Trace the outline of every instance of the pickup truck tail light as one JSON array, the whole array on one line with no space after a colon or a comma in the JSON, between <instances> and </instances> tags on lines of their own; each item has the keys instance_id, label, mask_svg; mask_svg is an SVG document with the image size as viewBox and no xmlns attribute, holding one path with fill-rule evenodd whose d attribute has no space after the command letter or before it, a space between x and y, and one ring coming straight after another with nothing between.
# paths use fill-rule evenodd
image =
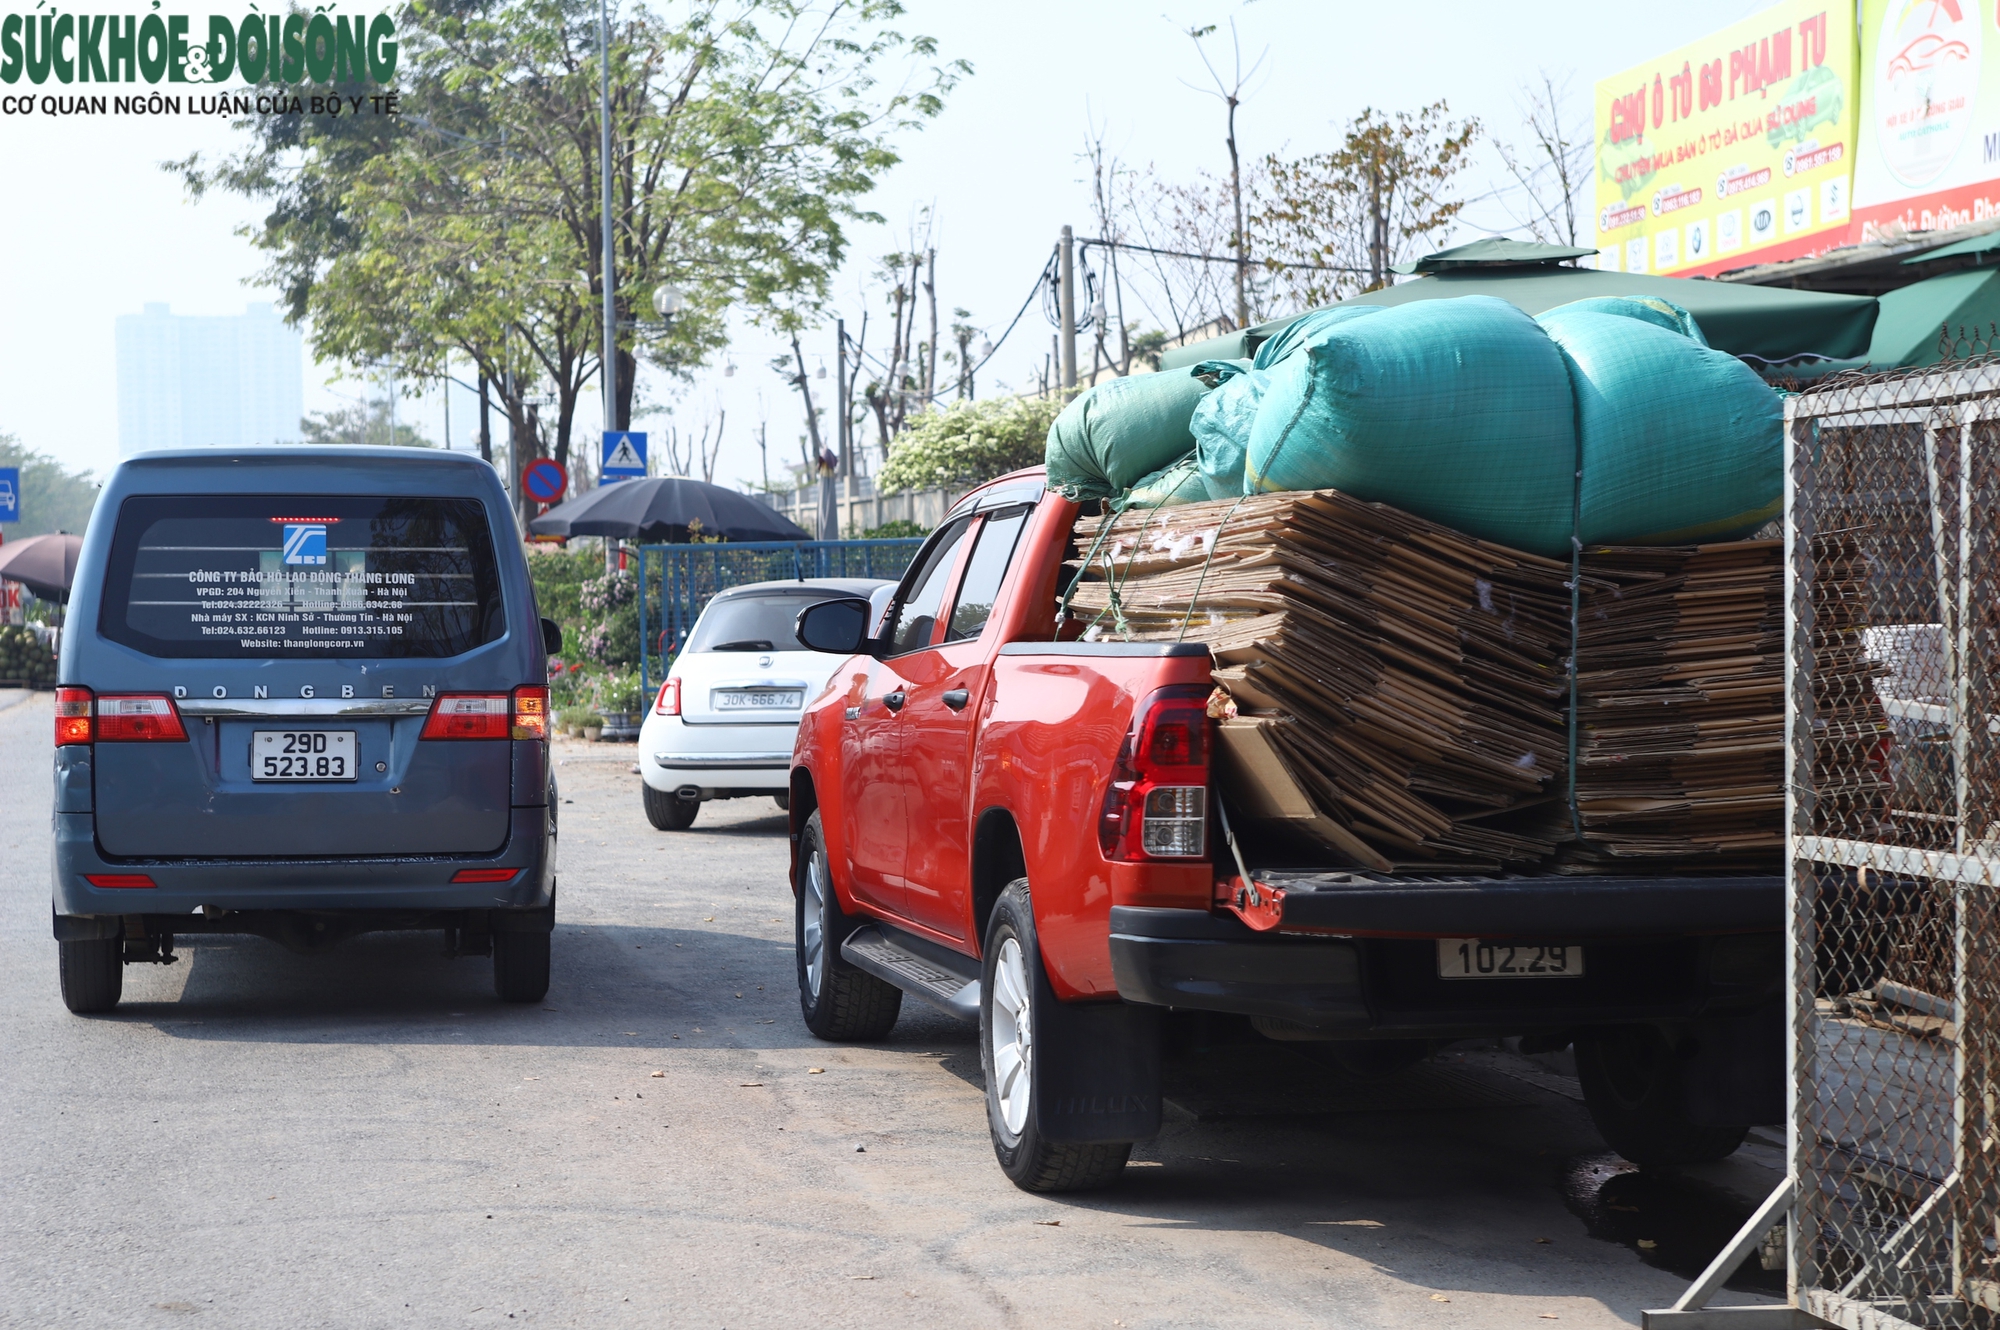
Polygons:
<instances>
[{"instance_id":1,"label":"pickup truck tail light","mask_svg":"<svg viewBox=\"0 0 2000 1330\"><path fill-rule=\"evenodd\" d=\"M1152 691L1136 710L1103 801L1098 828L1101 849L1108 859L1129 861L1201 859L1207 855L1209 719L1205 708L1209 689L1199 685L1175 685Z\"/></svg>"},{"instance_id":2,"label":"pickup truck tail light","mask_svg":"<svg viewBox=\"0 0 2000 1330\"><path fill-rule=\"evenodd\" d=\"M656 700L655 714L677 717L680 713L681 695L681 681L679 677L669 677L661 686Z\"/></svg>"}]
</instances>

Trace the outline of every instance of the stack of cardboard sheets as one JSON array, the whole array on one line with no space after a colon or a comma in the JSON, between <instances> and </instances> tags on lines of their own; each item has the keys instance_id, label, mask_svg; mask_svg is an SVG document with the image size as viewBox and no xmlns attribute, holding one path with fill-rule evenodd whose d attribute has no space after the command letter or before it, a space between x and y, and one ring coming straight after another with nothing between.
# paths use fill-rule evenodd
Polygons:
<instances>
[{"instance_id":1,"label":"stack of cardboard sheets","mask_svg":"<svg viewBox=\"0 0 2000 1330\"><path fill-rule=\"evenodd\" d=\"M1283 493L1122 514L1105 533L1097 519L1078 523L1077 555L1089 559L1070 606L1090 637L1207 642L1244 717L1223 727L1222 748L1238 762L1277 763L1308 797L1319 817L1303 829L1369 867L1497 866L1542 860L1556 845L1543 806L1563 765L1569 598L1565 565L1476 540L1389 507L1324 491Z\"/></svg>"},{"instance_id":2,"label":"stack of cardboard sheets","mask_svg":"<svg viewBox=\"0 0 2000 1330\"><path fill-rule=\"evenodd\" d=\"M1587 550L1579 634L1577 800L1583 840L1564 848L1565 862L1598 867L1637 857L1703 858L1706 867L1768 867L1782 846L1784 670L1782 541L1764 540L1681 548L1612 548Z\"/></svg>"},{"instance_id":3,"label":"stack of cardboard sheets","mask_svg":"<svg viewBox=\"0 0 2000 1330\"><path fill-rule=\"evenodd\" d=\"M1075 554L1084 565L1070 604L1087 637L1206 642L1228 695L1218 739L1225 797L1251 819L1286 826L1366 867L1641 869L1645 866L1770 870L1782 850L1784 667L1782 542L1586 551L1579 621L1576 810L1569 804L1569 566L1481 541L1388 507L1321 490L1137 511L1078 523ZM1857 630L1827 630L1820 668L1858 674L1833 689L1850 703L1840 722L1860 734L1878 727ZM1829 583L1820 593L1837 601L1855 589Z\"/></svg>"}]
</instances>

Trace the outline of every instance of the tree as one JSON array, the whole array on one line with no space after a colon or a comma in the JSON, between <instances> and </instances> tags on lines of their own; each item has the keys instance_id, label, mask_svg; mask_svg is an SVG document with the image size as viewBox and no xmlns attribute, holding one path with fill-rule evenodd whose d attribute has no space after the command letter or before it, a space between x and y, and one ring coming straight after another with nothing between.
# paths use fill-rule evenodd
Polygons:
<instances>
[{"instance_id":1,"label":"tree","mask_svg":"<svg viewBox=\"0 0 2000 1330\"><path fill-rule=\"evenodd\" d=\"M1266 157L1252 228L1276 284L1301 306L1324 304L1360 290L1377 290L1389 283L1391 266L1435 245L1466 205L1452 190L1480 128L1476 119L1450 122L1447 102L1440 100L1416 111L1390 114L1367 108L1349 124L1342 145L1333 151L1287 160L1274 154Z\"/></svg>"},{"instance_id":2,"label":"tree","mask_svg":"<svg viewBox=\"0 0 2000 1330\"><path fill-rule=\"evenodd\" d=\"M438 444L423 436L415 426L398 421L392 426L388 401L381 400L353 404L331 411L310 415L300 421L301 443L311 445L382 445L427 448L436 448Z\"/></svg>"},{"instance_id":3,"label":"tree","mask_svg":"<svg viewBox=\"0 0 2000 1330\"><path fill-rule=\"evenodd\" d=\"M1570 90L1567 77L1559 89L1551 73L1540 70L1537 83L1522 83L1518 98L1528 142L1519 148L1496 140L1495 146L1503 164L1524 196L1519 206L1506 206L1511 218L1540 242L1578 247L1578 200L1591 183L1593 130L1587 121L1580 125L1568 124L1561 110Z\"/></svg>"},{"instance_id":4,"label":"tree","mask_svg":"<svg viewBox=\"0 0 2000 1330\"><path fill-rule=\"evenodd\" d=\"M245 123L251 146L216 166L193 157L174 165L193 190L226 187L271 205L252 238L271 258L265 277L286 293L291 319L311 321L316 353L328 359L393 361L406 378L437 374L455 349L490 383L519 443L516 465L546 451L538 396L555 398L555 457L568 463L575 410L601 351L596 315L603 272L596 7L585 0L412 0L399 77L406 112L400 117L269 117ZM723 344L723 314L733 303L780 330L796 330L821 304L846 248L845 225L873 217L858 202L896 159L894 137L932 118L968 64L934 65L893 91L877 88L875 70L888 60L930 61L935 43L895 32L896 0L837 0L819 9L795 0L694 0L670 17L636 10L614 31L610 60L618 372L613 424L630 426L637 357L682 376ZM682 310L664 324L641 321L655 289L671 284L682 294Z\"/></svg>"},{"instance_id":5,"label":"tree","mask_svg":"<svg viewBox=\"0 0 2000 1330\"><path fill-rule=\"evenodd\" d=\"M908 428L894 440L878 483L883 494L905 489L976 484L1017 469L1042 463L1048 430L1066 402L1060 397L1034 398L1001 397L959 402L911 417Z\"/></svg>"},{"instance_id":6,"label":"tree","mask_svg":"<svg viewBox=\"0 0 2000 1330\"><path fill-rule=\"evenodd\" d=\"M0 528L0 534L11 540L61 531L81 535L88 525L101 485L86 471L72 471L51 456L28 448L11 435L0 433L0 466L20 469L19 519Z\"/></svg>"}]
</instances>

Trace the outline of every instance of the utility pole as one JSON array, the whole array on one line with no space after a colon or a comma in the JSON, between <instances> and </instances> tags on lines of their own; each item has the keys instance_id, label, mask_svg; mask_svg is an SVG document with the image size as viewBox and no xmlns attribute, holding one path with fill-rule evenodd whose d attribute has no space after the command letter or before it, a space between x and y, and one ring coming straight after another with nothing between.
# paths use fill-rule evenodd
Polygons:
<instances>
[{"instance_id":1,"label":"utility pole","mask_svg":"<svg viewBox=\"0 0 2000 1330\"><path fill-rule=\"evenodd\" d=\"M1247 250L1242 201L1239 153L1235 130L1235 116L1239 103L1238 90L1232 90L1226 98L1228 127L1227 145L1231 161L1231 181L1234 216L1234 244L1236 251L1235 277L1236 323L1238 329L1248 327L1247 278Z\"/></svg>"},{"instance_id":2,"label":"utility pole","mask_svg":"<svg viewBox=\"0 0 2000 1330\"><path fill-rule=\"evenodd\" d=\"M621 429L617 409L617 341L615 297L612 142L609 90L609 0L600 0L600 137L602 287L603 298L601 360L604 430ZM616 542L607 536L604 541L605 570L608 575L616 569Z\"/></svg>"},{"instance_id":3,"label":"utility pole","mask_svg":"<svg viewBox=\"0 0 2000 1330\"><path fill-rule=\"evenodd\" d=\"M935 248L927 252L927 267L925 285L929 309L929 338L925 378L925 405L927 410L936 397L936 374L938 358L938 310L935 286Z\"/></svg>"},{"instance_id":4,"label":"utility pole","mask_svg":"<svg viewBox=\"0 0 2000 1330\"><path fill-rule=\"evenodd\" d=\"M840 473L844 478L849 497L853 497L855 484L853 473L846 351L846 341L843 319L836 318L837 355L836 360L836 407L838 415L837 440Z\"/></svg>"},{"instance_id":5,"label":"utility pole","mask_svg":"<svg viewBox=\"0 0 2000 1330\"><path fill-rule=\"evenodd\" d=\"M489 378L483 371L478 377L479 413L479 447L481 458L490 464L493 460L491 443L490 420Z\"/></svg>"},{"instance_id":6,"label":"utility pole","mask_svg":"<svg viewBox=\"0 0 2000 1330\"><path fill-rule=\"evenodd\" d=\"M1071 226L1063 225L1059 243L1060 290L1059 294L1060 328L1059 355L1062 386L1067 389L1074 388L1077 381L1074 240Z\"/></svg>"}]
</instances>

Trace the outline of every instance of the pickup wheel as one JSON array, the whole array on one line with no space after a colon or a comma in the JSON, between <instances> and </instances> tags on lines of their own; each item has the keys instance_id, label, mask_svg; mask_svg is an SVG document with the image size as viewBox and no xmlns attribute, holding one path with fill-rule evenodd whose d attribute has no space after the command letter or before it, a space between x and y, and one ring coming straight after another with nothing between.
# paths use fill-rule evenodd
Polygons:
<instances>
[{"instance_id":1,"label":"pickup wheel","mask_svg":"<svg viewBox=\"0 0 2000 1330\"><path fill-rule=\"evenodd\" d=\"M657 829L665 831L685 830L692 825L700 808L700 801L695 799L682 799L673 791L661 792L642 782L644 807L649 822Z\"/></svg>"},{"instance_id":2,"label":"pickup wheel","mask_svg":"<svg viewBox=\"0 0 2000 1330\"><path fill-rule=\"evenodd\" d=\"M110 1010L117 1005L122 994L123 943L119 937L58 942L60 990L66 1007L74 1014L91 1014Z\"/></svg>"},{"instance_id":3,"label":"pickup wheel","mask_svg":"<svg viewBox=\"0 0 2000 1330\"><path fill-rule=\"evenodd\" d=\"M866 1041L885 1037L899 1018L902 990L852 966L840 956L840 946L856 924L841 908L831 879L820 814L816 810L807 820L800 839L795 908L795 949L802 1016L810 1032L823 1040Z\"/></svg>"},{"instance_id":4,"label":"pickup wheel","mask_svg":"<svg viewBox=\"0 0 2000 1330\"><path fill-rule=\"evenodd\" d=\"M1116 1181L1123 1174L1132 1143L1075 1143L1043 1141L1038 1130L1036 1112L1043 1072L1034 1037L1036 1007L1056 1000L1043 973L1027 880L1021 877L1005 888L992 911L986 935L980 997L980 1039L990 1133L998 1162L1009 1179L1026 1191L1042 1193L1097 1189Z\"/></svg>"},{"instance_id":5,"label":"pickup wheel","mask_svg":"<svg viewBox=\"0 0 2000 1330\"><path fill-rule=\"evenodd\" d=\"M1641 1166L1663 1166L1715 1161L1734 1153L1748 1132L1748 1125L1715 1125L1692 1122L1683 1109L1681 1061L1671 1043L1653 1026L1613 1028L1577 1038L1575 1048L1578 1075L1590 1115L1603 1138L1619 1155Z\"/></svg>"}]
</instances>

